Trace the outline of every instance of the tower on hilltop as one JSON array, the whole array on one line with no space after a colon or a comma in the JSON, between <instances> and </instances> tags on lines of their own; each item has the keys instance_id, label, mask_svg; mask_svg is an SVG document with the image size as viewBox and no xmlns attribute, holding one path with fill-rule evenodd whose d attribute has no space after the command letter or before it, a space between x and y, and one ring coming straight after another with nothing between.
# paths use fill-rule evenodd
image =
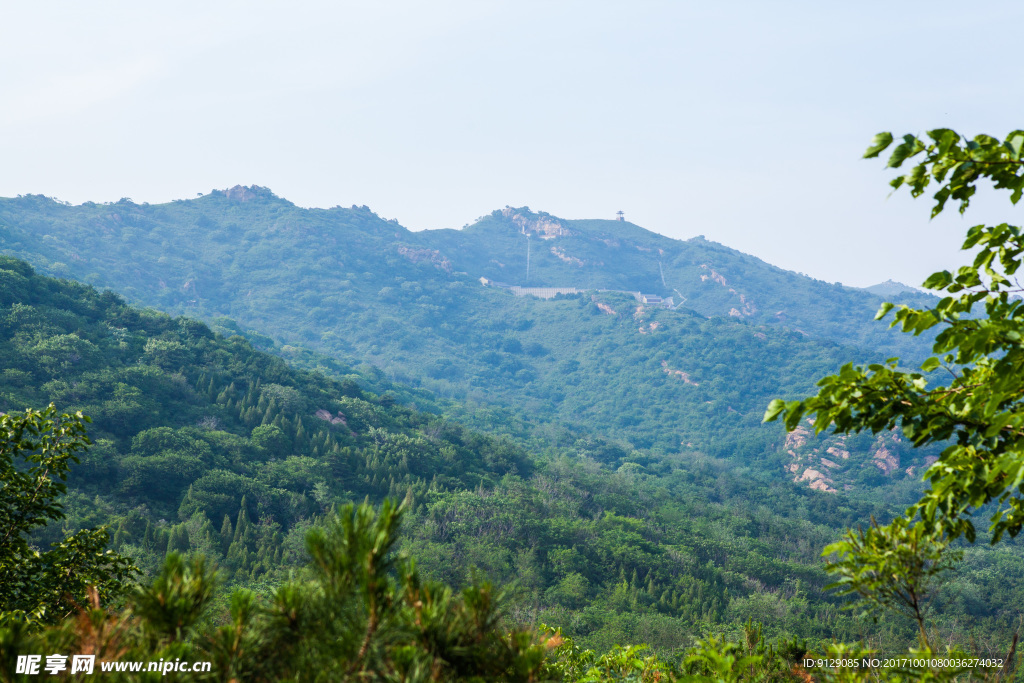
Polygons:
<instances>
[{"instance_id":1,"label":"tower on hilltop","mask_svg":"<svg viewBox=\"0 0 1024 683\"><path fill-rule=\"evenodd\" d=\"M617 220L620 221L624 221L624 212L620 210L620 211L617 212Z\"/></svg>"}]
</instances>

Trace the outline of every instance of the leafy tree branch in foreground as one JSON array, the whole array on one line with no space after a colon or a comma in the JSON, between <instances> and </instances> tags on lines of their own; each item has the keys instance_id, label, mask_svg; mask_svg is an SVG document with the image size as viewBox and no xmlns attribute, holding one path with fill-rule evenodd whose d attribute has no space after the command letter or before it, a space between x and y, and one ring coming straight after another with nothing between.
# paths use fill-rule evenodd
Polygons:
<instances>
[{"instance_id":1,"label":"leafy tree branch in foreground","mask_svg":"<svg viewBox=\"0 0 1024 683\"><path fill-rule=\"evenodd\" d=\"M90 443L84 426L89 419L80 413L59 415L52 404L42 411L28 410L21 414L0 416L0 581L0 621L20 619L35 623L52 623L73 614L85 602L89 587L106 603L122 592L134 569L130 561L106 549L110 537L106 528L86 529L65 537L47 551L40 551L30 544L29 533L34 529L63 518L62 505L58 500L67 490L65 482L71 465Z\"/></svg>"},{"instance_id":2,"label":"leafy tree branch in foreground","mask_svg":"<svg viewBox=\"0 0 1024 683\"><path fill-rule=\"evenodd\" d=\"M818 395L797 402L772 401L764 420L784 418L787 429L793 430L805 416L814 416L817 433L832 427L839 433L877 432L899 427L915 446L950 443L925 475L931 486L908 513L956 538L963 533L972 543L976 536L971 513L994 503L991 524L994 544L1006 533L1015 536L1024 525L1024 310L1015 274L1021 265L1024 239L1018 226L1004 225L970 227L962 249L977 251L972 264L931 275L923 286L946 294L934 308L922 309L884 304L878 314L879 320L895 309L892 325L914 335L939 327L932 355L915 371L903 370L896 359L863 367L846 364L838 374L820 380ZM942 211L948 199L958 200L964 212L980 180L989 179L995 188L1011 190L1011 203L1019 201L1024 183L1024 164L1021 160L1024 131L1013 131L1004 142L983 135L967 141L948 129L930 130L927 141L908 135L894 150L887 165L897 168L923 154L922 160L891 183L896 189L906 184L917 197L932 183L938 184L932 216ZM874 158L892 143L891 134L879 134L865 156Z\"/></svg>"},{"instance_id":3,"label":"leafy tree branch in foreground","mask_svg":"<svg viewBox=\"0 0 1024 683\"><path fill-rule=\"evenodd\" d=\"M921 309L884 303L877 316L879 320L893 312L892 326L914 335L937 329L931 356L914 371L903 369L898 358L864 367L847 364L837 374L820 379L818 395L796 401L772 400L764 421L783 419L787 430L795 429L805 417L813 417L815 432L857 433L901 429L917 448L931 443L946 447L924 475L930 486L904 516L889 524L849 533L824 551L837 559L829 565L841 593L858 595L870 608L888 607L907 613L918 622L922 646L930 646L923 616L937 576L951 564L943 555L950 542L961 536L973 543L977 537L972 515L982 510L989 513L993 545L1006 534L1015 537L1024 525L1024 313L1016 274L1021 265L1024 241L1020 228L1005 223L996 226L978 225L969 229L962 248L976 253L971 264L931 275L922 286L946 294L933 308ZM1010 203L1017 204L1024 191L1024 131L1013 131L1003 141L983 134L968 141L947 128L929 131L925 140L909 134L892 151L887 167L911 169L889 183L895 190L907 185L915 198L936 184L932 217L938 215L950 199L960 202L959 211L964 213L981 180L1011 192ZM895 142L890 133L878 134L864 157L875 158Z\"/></svg>"}]
</instances>

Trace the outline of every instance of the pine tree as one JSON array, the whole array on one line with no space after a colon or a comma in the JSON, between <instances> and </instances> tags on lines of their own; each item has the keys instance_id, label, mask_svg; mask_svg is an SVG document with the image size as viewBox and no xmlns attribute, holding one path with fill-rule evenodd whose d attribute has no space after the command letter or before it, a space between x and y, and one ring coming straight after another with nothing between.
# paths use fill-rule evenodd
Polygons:
<instances>
[{"instance_id":1,"label":"pine tree","mask_svg":"<svg viewBox=\"0 0 1024 683\"><path fill-rule=\"evenodd\" d=\"M171 530L167 546L167 552L187 552L190 547L188 536L183 523L175 526Z\"/></svg>"},{"instance_id":2,"label":"pine tree","mask_svg":"<svg viewBox=\"0 0 1024 683\"><path fill-rule=\"evenodd\" d=\"M227 566L237 570L243 570L247 564L247 554L242 544L239 540L235 540L229 546L225 556L225 562Z\"/></svg>"},{"instance_id":3,"label":"pine tree","mask_svg":"<svg viewBox=\"0 0 1024 683\"><path fill-rule=\"evenodd\" d=\"M220 536L222 552L226 554L230 545L233 540L234 536L232 525L229 516L225 514L220 532Z\"/></svg>"},{"instance_id":4,"label":"pine tree","mask_svg":"<svg viewBox=\"0 0 1024 683\"><path fill-rule=\"evenodd\" d=\"M121 547L128 539L128 535L125 528L123 519L118 525L112 541L112 545L115 549Z\"/></svg>"},{"instance_id":5,"label":"pine tree","mask_svg":"<svg viewBox=\"0 0 1024 683\"><path fill-rule=\"evenodd\" d=\"M200 506L195 500L193 496L193 487L190 485L184 498L178 509L178 516L181 521L185 521L191 518L195 512L199 510Z\"/></svg>"},{"instance_id":6,"label":"pine tree","mask_svg":"<svg viewBox=\"0 0 1024 683\"><path fill-rule=\"evenodd\" d=\"M247 514L247 501L245 496L243 495L239 512L237 518L233 538L233 542L246 543L248 539L249 524Z\"/></svg>"}]
</instances>

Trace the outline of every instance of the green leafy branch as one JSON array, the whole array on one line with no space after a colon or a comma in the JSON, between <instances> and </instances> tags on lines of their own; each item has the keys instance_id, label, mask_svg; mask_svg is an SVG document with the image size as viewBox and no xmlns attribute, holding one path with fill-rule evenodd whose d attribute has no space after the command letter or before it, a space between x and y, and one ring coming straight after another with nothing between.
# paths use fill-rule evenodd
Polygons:
<instances>
[{"instance_id":1,"label":"green leafy branch","mask_svg":"<svg viewBox=\"0 0 1024 683\"><path fill-rule=\"evenodd\" d=\"M1024 145L1024 131L1016 130L1007 135L1005 141L986 135L979 135L967 140L951 129L939 128L927 132L927 141L911 134L904 135L901 142L894 147L887 164L891 168L901 168L906 161L923 154L924 158L916 163L909 172L893 179L890 184L895 190L906 184L915 198L923 194L932 181L941 185L933 197L936 202L931 212L932 218L940 213L949 199L960 202L959 212L965 212L976 189L977 180L989 178L996 188L1011 190L1011 203L1016 204L1024 193L1024 175L1021 156ZM890 147L895 140L890 132L884 132L875 136L863 158L874 158Z\"/></svg>"},{"instance_id":2,"label":"green leafy branch","mask_svg":"<svg viewBox=\"0 0 1024 683\"><path fill-rule=\"evenodd\" d=\"M788 430L795 429L803 418L813 416L817 433L831 428L840 433L901 429L914 445L945 444L941 457L924 473L931 486L907 513L955 538L962 534L973 543L976 533L969 516L980 507L996 503L990 525L995 543L1006 533L1015 536L1024 528L1024 301L1018 295L1022 289L1014 276L1021 267L1024 241L1020 228L1005 223L995 226L976 225L968 230L962 249L976 251L972 262L953 273L945 270L928 277L923 286L945 294L933 308L921 309L884 303L877 316L879 320L892 313L891 326L914 335L938 329L930 357L915 371L902 369L897 358L864 367L846 364L839 373L819 380L817 395L799 401L771 401L764 421L783 419ZM924 157L911 172L892 181L895 189L907 184L916 197L934 180L940 185L932 215L940 213L949 198L960 200L963 212L980 179L990 179L996 188L1009 190L1015 204L1024 187L1021 153L1024 131L1012 131L1004 141L983 135L967 141L951 130L929 131L930 144L909 134L893 151L887 165L898 168L918 154ZM865 156L876 157L894 141L890 133L878 134Z\"/></svg>"}]
</instances>

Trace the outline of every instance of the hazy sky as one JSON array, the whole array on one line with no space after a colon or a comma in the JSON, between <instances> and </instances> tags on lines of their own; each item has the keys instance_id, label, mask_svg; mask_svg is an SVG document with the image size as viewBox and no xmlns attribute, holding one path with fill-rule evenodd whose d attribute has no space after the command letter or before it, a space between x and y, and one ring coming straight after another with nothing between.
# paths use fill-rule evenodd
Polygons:
<instances>
[{"instance_id":1,"label":"hazy sky","mask_svg":"<svg viewBox=\"0 0 1024 683\"><path fill-rule=\"evenodd\" d=\"M960 236L970 224L1021 219L1002 194L981 197L964 219L954 213L929 223L927 202L889 194L881 162L858 160L873 133L888 129L899 134L942 126L1000 135L1023 125L1018 32L1024 5L1018 2L598 2L296 2L11 2L0 29L0 197L37 192L75 203L129 198L156 203L240 184L261 184L301 206L363 205L412 229L461 226L498 207L525 205L567 218L613 217L617 210L649 230L684 239L700 234L792 270L861 287L891 278L917 285L931 270L958 265Z\"/></svg>"}]
</instances>

